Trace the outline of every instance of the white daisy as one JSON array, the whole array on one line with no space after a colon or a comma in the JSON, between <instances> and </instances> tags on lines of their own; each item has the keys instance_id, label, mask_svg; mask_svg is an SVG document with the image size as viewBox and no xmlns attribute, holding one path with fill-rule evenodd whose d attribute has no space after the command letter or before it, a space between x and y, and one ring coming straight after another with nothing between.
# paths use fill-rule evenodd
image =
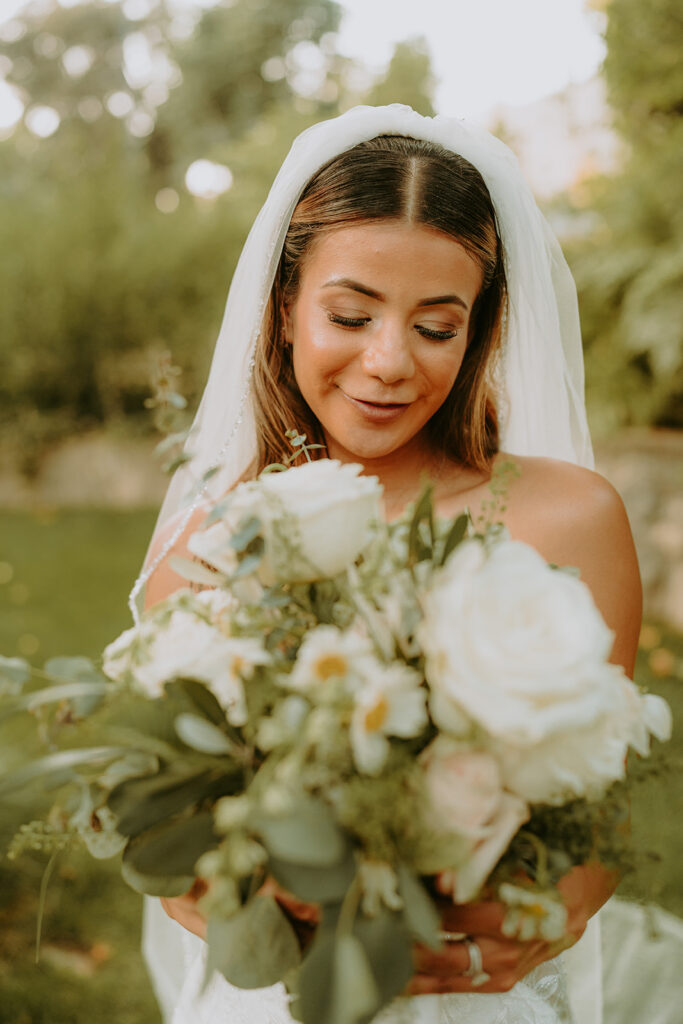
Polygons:
<instances>
[{"instance_id":1,"label":"white daisy","mask_svg":"<svg viewBox=\"0 0 683 1024\"><path fill-rule=\"evenodd\" d=\"M343 631L333 626L319 626L309 632L300 646L294 668L288 676L281 677L281 683L288 688L304 693L310 692L331 680L350 680L362 673L365 664L372 655L371 647L367 638L353 631Z\"/></svg>"},{"instance_id":2,"label":"white daisy","mask_svg":"<svg viewBox=\"0 0 683 1024\"><path fill-rule=\"evenodd\" d=\"M499 885L498 896L508 908L501 929L503 934L524 941L540 938L550 941L560 940L566 935L567 910L558 891L554 890L546 892L537 891L506 883Z\"/></svg>"},{"instance_id":3,"label":"white daisy","mask_svg":"<svg viewBox=\"0 0 683 1024\"><path fill-rule=\"evenodd\" d=\"M427 725L426 694L421 684L421 675L402 663L396 662L387 667L376 661L371 671L367 674L364 686L358 690L350 728L350 738L354 759L360 771L372 775L379 774L389 753L388 735L407 739L416 735Z\"/></svg>"}]
</instances>

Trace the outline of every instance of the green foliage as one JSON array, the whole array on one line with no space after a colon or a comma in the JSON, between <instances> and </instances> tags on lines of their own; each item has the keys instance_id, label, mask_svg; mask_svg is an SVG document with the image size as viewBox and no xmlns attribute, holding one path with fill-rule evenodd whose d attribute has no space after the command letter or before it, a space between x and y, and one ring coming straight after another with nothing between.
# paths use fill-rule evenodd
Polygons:
<instances>
[{"instance_id":1,"label":"green foliage","mask_svg":"<svg viewBox=\"0 0 683 1024\"><path fill-rule=\"evenodd\" d=\"M683 64L680 59L683 22L680 4L675 0L648 0L647 5L640 0L611 0L607 10L608 16L606 33L607 53L604 69L608 84L610 101L618 115L622 132L634 142L656 135L680 122L683 111L681 103L683 96Z\"/></svg>"},{"instance_id":2,"label":"green foliage","mask_svg":"<svg viewBox=\"0 0 683 1024\"><path fill-rule=\"evenodd\" d=\"M617 126L626 143L623 170L617 175L594 183L589 205L594 226L588 237L568 247L568 254L578 286L586 351L588 399L595 427L604 431L623 425L652 423L672 427L683 427L683 195L681 191L680 154L683 143L683 66L679 58L683 45L683 21L678 0L654 0L646 5L638 0L611 0L607 12L605 76Z\"/></svg>"},{"instance_id":3,"label":"green foliage","mask_svg":"<svg viewBox=\"0 0 683 1024\"><path fill-rule=\"evenodd\" d=\"M432 116L436 113L433 104L434 78L432 73L429 55L425 39L418 38L397 44L385 76L372 88L367 102L378 105L397 103L408 104L424 116Z\"/></svg>"},{"instance_id":4,"label":"green foliage","mask_svg":"<svg viewBox=\"0 0 683 1024\"><path fill-rule=\"evenodd\" d=\"M208 926L209 957L208 968L219 970L231 984L247 989L265 987L276 983L290 971L298 966L301 956L296 934L274 898L267 896L257 896L228 919L210 918ZM268 949L268 959L262 958L263 948Z\"/></svg>"},{"instance_id":5,"label":"green foliage","mask_svg":"<svg viewBox=\"0 0 683 1024\"><path fill-rule=\"evenodd\" d=\"M141 412L158 352L168 350L184 372L182 391L193 407L203 385L229 282L246 234L294 137L307 126L349 104L352 64L332 51L340 8L331 0L262 0L238 0L184 13L195 27L181 39L177 18L161 0L151 3L147 15L130 21L121 2L100 0L64 7L54 1L22 10L25 34L2 47L10 61L6 80L21 89L28 108L44 104L57 110L62 122L53 136L38 140L22 122L0 146L0 425L10 452L22 452L22 470L35 473L46 446L78 427L130 419ZM386 100L410 102L430 113L429 58L419 44L400 44L382 87ZM213 201L194 199L183 185L188 166L203 157L229 166L235 180L231 191ZM156 67L152 82L125 65L130 46L147 48ZM67 74L61 57L80 47L93 57L81 74ZM126 94L132 107L128 116L114 117L106 106L113 93ZM175 189L179 205L173 212L161 213L154 201L161 189ZM311 62L319 69L313 79L305 69Z\"/></svg>"}]
</instances>

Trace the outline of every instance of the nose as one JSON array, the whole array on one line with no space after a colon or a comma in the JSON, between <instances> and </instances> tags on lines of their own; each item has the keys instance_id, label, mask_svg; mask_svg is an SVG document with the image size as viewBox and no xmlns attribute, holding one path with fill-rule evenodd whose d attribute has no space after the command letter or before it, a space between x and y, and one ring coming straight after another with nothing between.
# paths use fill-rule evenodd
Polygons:
<instances>
[{"instance_id":1,"label":"nose","mask_svg":"<svg viewBox=\"0 0 683 1024\"><path fill-rule=\"evenodd\" d=\"M415 369L410 342L403 327L396 324L387 323L379 326L373 334L362 354L362 369L369 375L377 378L387 385L412 377Z\"/></svg>"}]
</instances>

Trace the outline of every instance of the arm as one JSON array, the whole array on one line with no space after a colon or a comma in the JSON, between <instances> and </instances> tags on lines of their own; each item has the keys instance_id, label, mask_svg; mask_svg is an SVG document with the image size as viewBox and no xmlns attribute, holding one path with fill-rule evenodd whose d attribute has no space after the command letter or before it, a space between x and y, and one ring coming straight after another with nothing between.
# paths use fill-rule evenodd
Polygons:
<instances>
[{"instance_id":1,"label":"arm","mask_svg":"<svg viewBox=\"0 0 683 1024\"><path fill-rule=\"evenodd\" d=\"M512 536L537 548L549 563L576 566L615 638L610 659L632 675L641 620L642 592L634 544L623 504L615 489L599 475L569 464L543 459L518 459L523 473L510 489L507 525ZM474 937L480 946L486 970L492 979L476 991L507 991L532 968L561 951L558 946L539 941L519 942L502 937L500 929L504 911L500 904L486 901L466 906L443 905L443 926L445 931L464 932ZM580 938L590 917L604 904L616 887L618 879L597 862L574 868L558 884L568 910L568 946ZM416 974L410 985L411 994L473 990L470 981L461 975L468 965L468 955L462 943L455 943L441 953L419 948L416 953Z\"/></svg>"},{"instance_id":2,"label":"arm","mask_svg":"<svg viewBox=\"0 0 683 1024\"><path fill-rule=\"evenodd\" d=\"M597 606L614 635L611 661L624 667L627 674L632 676L636 656L642 611L642 590L634 542L622 500L614 488L597 473L559 461L544 459L520 459L522 473L511 489L508 525L512 536L533 546L551 563L576 567L590 590Z\"/></svg>"}]
</instances>

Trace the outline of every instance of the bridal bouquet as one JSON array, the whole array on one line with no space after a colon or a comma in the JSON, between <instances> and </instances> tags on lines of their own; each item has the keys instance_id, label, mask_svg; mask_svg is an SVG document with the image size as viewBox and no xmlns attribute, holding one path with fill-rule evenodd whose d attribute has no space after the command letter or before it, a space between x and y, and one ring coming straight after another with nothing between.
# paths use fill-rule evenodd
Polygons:
<instances>
[{"instance_id":1,"label":"bridal bouquet","mask_svg":"<svg viewBox=\"0 0 683 1024\"><path fill-rule=\"evenodd\" d=\"M122 853L122 875L139 892L171 896L187 892L197 875L207 879L208 965L239 987L261 987L283 980L294 994L292 1012L306 1024L350 1024L368 1020L403 990L412 973L412 942L439 946L439 900L470 901L483 894L508 905L505 927L511 936L562 939L567 915L555 884L574 864L620 858L627 750L648 755L651 734L665 740L670 732L670 711L660 698L645 694L608 660L612 638L585 585L570 571L549 566L532 548L511 540L496 522L496 488L485 520L436 521L429 487L398 523L381 521L381 487L358 467L324 459L289 468L276 467L241 485L213 507L188 544L195 560L174 560L190 585L155 607L104 651L103 673L84 659L59 659L46 666L52 685L34 688L26 664L14 658L0 662L8 712L32 711L52 752L17 768L1 787L7 791L36 780L63 787L47 822L23 826L10 852L35 844L57 847L76 836L98 857ZM271 881L303 900L320 905L320 924L305 951ZM306 455L305 438L293 440Z\"/></svg>"}]
</instances>

